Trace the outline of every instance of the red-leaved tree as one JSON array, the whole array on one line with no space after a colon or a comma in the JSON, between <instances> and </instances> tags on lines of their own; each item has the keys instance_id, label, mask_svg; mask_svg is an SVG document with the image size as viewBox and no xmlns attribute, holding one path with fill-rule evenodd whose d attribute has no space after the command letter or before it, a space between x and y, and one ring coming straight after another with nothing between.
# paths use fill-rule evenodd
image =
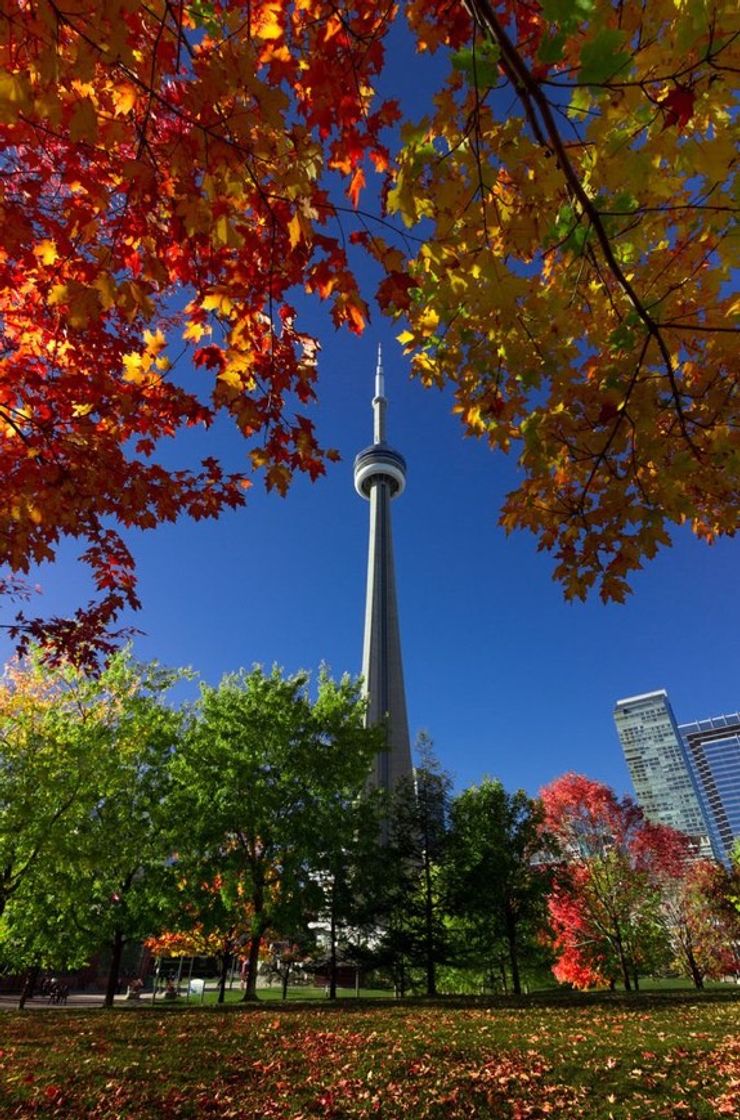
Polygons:
<instances>
[{"instance_id":1,"label":"red-leaved tree","mask_svg":"<svg viewBox=\"0 0 740 1120\"><path fill-rule=\"evenodd\" d=\"M661 915L672 952L674 966L690 976L697 990L704 988L704 979L715 979L740 973L740 916L728 903L732 875L725 867L712 861L695 859L690 842L682 855L677 849L678 859L661 870L658 882L661 898Z\"/></svg>"},{"instance_id":2,"label":"red-leaved tree","mask_svg":"<svg viewBox=\"0 0 740 1120\"><path fill-rule=\"evenodd\" d=\"M582 988L615 981L620 976L627 991L638 986L640 969L666 962L666 937L661 886L686 868L691 841L677 830L647 822L641 810L630 797L618 798L607 785L570 772L552 782L540 792L545 812L543 830L560 854L548 905L557 960L553 970L558 979Z\"/></svg>"}]
</instances>

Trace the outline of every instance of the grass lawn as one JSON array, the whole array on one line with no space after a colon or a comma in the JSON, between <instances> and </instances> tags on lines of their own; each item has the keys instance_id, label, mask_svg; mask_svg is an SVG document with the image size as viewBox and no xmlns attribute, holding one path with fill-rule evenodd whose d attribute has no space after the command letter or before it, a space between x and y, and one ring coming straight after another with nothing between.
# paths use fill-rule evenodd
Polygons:
<instances>
[{"instance_id":1,"label":"grass lawn","mask_svg":"<svg viewBox=\"0 0 740 1120\"><path fill-rule=\"evenodd\" d=\"M478 1117L493 1120L640 1120L653 1116L679 1120L708 1120L740 1116L740 999L736 992L706 994L676 993L521 1000L519 1004L445 1000L396 1003L345 1000L336 1007L268 1004L251 1007L125 1006L112 1011L60 1009L0 1013L0 1118L48 1117L100 1120L176 1120L191 1118L306 1120L310 1117L453 1120Z\"/></svg>"},{"instance_id":2,"label":"grass lawn","mask_svg":"<svg viewBox=\"0 0 740 1120\"><path fill-rule=\"evenodd\" d=\"M287 998L290 1002L318 1001L326 1004L327 998L323 987L306 986L296 987L288 987ZM215 986L208 986L202 999L197 995L186 996L182 995L179 1002L199 1006L203 1004L215 1004L217 1000L217 992ZM277 984L270 988L258 988L258 999L267 1002L282 1002L282 989ZM359 995L360 1000L375 999L393 1000L393 990L361 989ZM237 983L231 989L227 988L225 994L225 1002L229 1004L239 1004L244 994ZM358 998L354 988L337 988L337 995L341 1000ZM151 993L144 993L141 998L144 1002L151 1001ZM185 992L186 987L183 983L181 990ZM214 985L214 981L209 981L209 985Z\"/></svg>"}]
</instances>

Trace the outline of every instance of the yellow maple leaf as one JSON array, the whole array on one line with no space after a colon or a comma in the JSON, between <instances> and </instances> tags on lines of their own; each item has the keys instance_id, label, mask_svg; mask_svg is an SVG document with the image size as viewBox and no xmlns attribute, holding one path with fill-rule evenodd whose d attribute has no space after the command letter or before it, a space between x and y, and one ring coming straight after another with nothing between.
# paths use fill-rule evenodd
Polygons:
<instances>
[{"instance_id":1,"label":"yellow maple leaf","mask_svg":"<svg viewBox=\"0 0 740 1120\"><path fill-rule=\"evenodd\" d=\"M22 110L27 104L29 99L28 80L20 74L0 73L0 121L7 123L14 121Z\"/></svg>"},{"instance_id":2,"label":"yellow maple leaf","mask_svg":"<svg viewBox=\"0 0 740 1120\"><path fill-rule=\"evenodd\" d=\"M265 10L258 31L259 37L264 40L276 40L284 37L284 31L279 18L284 6L282 3L272 3L265 6Z\"/></svg>"},{"instance_id":3,"label":"yellow maple leaf","mask_svg":"<svg viewBox=\"0 0 740 1120\"><path fill-rule=\"evenodd\" d=\"M166 339L164 333L159 329L153 330L145 329L142 336L146 349L147 354L155 356L166 346Z\"/></svg>"},{"instance_id":4,"label":"yellow maple leaf","mask_svg":"<svg viewBox=\"0 0 740 1120\"><path fill-rule=\"evenodd\" d=\"M210 327L195 320L189 320L184 329L182 336L184 340L198 342L205 335L210 333Z\"/></svg>"},{"instance_id":5,"label":"yellow maple leaf","mask_svg":"<svg viewBox=\"0 0 740 1120\"><path fill-rule=\"evenodd\" d=\"M37 244L33 249L34 255L45 265L53 264L60 257L53 239L44 239Z\"/></svg>"},{"instance_id":6,"label":"yellow maple leaf","mask_svg":"<svg viewBox=\"0 0 740 1120\"><path fill-rule=\"evenodd\" d=\"M60 283L52 286L47 297L47 303L52 306L64 302L68 294L68 288L66 284Z\"/></svg>"},{"instance_id":7,"label":"yellow maple leaf","mask_svg":"<svg viewBox=\"0 0 740 1120\"><path fill-rule=\"evenodd\" d=\"M69 135L72 142L83 141L94 143L97 138L97 113L94 105L89 97L85 97L76 104L69 123Z\"/></svg>"},{"instance_id":8,"label":"yellow maple leaf","mask_svg":"<svg viewBox=\"0 0 740 1120\"><path fill-rule=\"evenodd\" d=\"M289 240L291 248L295 248L300 241L310 241L312 229L310 223L301 211L296 211L293 217L288 224L288 230Z\"/></svg>"},{"instance_id":9,"label":"yellow maple leaf","mask_svg":"<svg viewBox=\"0 0 740 1120\"><path fill-rule=\"evenodd\" d=\"M123 83L114 87L111 91L111 97L113 102L115 116L121 116L126 115L135 105L137 100L138 92L135 86L130 83Z\"/></svg>"},{"instance_id":10,"label":"yellow maple leaf","mask_svg":"<svg viewBox=\"0 0 740 1120\"><path fill-rule=\"evenodd\" d=\"M232 300L225 293L218 291L213 291L205 296L201 302L201 307L207 311L216 311L221 314L229 316L234 307Z\"/></svg>"},{"instance_id":11,"label":"yellow maple leaf","mask_svg":"<svg viewBox=\"0 0 740 1120\"><path fill-rule=\"evenodd\" d=\"M131 352L124 355L123 359L124 369L124 380L134 383L139 383L144 380L147 374L151 360L147 355L143 355L137 352Z\"/></svg>"},{"instance_id":12,"label":"yellow maple leaf","mask_svg":"<svg viewBox=\"0 0 740 1120\"><path fill-rule=\"evenodd\" d=\"M94 280L94 286L99 293L101 305L105 311L115 304L116 286L112 278L109 273L103 272Z\"/></svg>"},{"instance_id":13,"label":"yellow maple leaf","mask_svg":"<svg viewBox=\"0 0 740 1120\"><path fill-rule=\"evenodd\" d=\"M217 380L238 391L243 388L243 377L241 372L232 366L227 366L223 371L218 374Z\"/></svg>"},{"instance_id":14,"label":"yellow maple leaf","mask_svg":"<svg viewBox=\"0 0 740 1120\"><path fill-rule=\"evenodd\" d=\"M434 333L439 323L439 316L434 308L428 307L418 319L418 325L424 335L430 335Z\"/></svg>"}]
</instances>

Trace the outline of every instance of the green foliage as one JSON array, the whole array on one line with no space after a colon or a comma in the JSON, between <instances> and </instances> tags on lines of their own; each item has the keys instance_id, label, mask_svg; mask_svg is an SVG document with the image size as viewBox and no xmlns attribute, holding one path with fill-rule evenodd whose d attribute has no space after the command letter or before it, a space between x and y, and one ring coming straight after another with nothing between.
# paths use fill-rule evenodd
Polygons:
<instances>
[{"instance_id":1,"label":"green foliage","mask_svg":"<svg viewBox=\"0 0 740 1120\"><path fill-rule=\"evenodd\" d=\"M500 51L497 44L489 42L484 42L475 46L462 48L451 55L451 60L453 68L463 73L470 84L479 87L495 87L499 81L499 63Z\"/></svg>"},{"instance_id":2,"label":"green foliage","mask_svg":"<svg viewBox=\"0 0 740 1120\"><path fill-rule=\"evenodd\" d=\"M17 967L39 963L49 967L82 963L103 945L112 951L108 998L112 1002L123 945L130 939L141 940L154 929L166 911L170 877L166 866L172 847L167 778L171 755L179 740L182 717L163 702L165 694L179 675L154 665L137 665L126 652L115 655L98 678L88 678L72 668L48 669L35 659L16 678L16 691L5 707L22 708L25 728L35 726L30 740L20 737L20 724L3 741L2 801L13 799L16 789L10 778L11 747L16 747L14 776L37 781L31 798L23 802L27 827L15 836L15 885L0 924L0 946L5 962Z\"/></svg>"},{"instance_id":3,"label":"green foliage","mask_svg":"<svg viewBox=\"0 0 740 1120\"><path fill-rule=\"evenodd\" d=\"M632 61L632 54L628 51L622 50L626 42L626 37L623 31L613 28L604 28L592 39L583 44L580 57L581 65L578 77L580 82L596 86L609 81L619 75L624 79L624 72Z\"/></svg>"},{"instance_id":4,"label":"green foliage","mask_svg":"<svg viewBox=\"0 0 740 1120\"><path fill-rule=\"evenodd\" d=\"M388 838L385 850L385 870L379 902L379 926L382 932L375 945L374 961L390 971L397 992L402 995L408 989L436 994L436 970L439 964L447 960L449 952L442 881L446 859L451 778L440 766L435 756L431 739L422 731L417 742L418 764L413 779L399 783L394 792L388 815Z\"/></svg>"},{"instance_id":5,"label":"green foliage","mask_svg":"<svg viewBox=\"0 0 740 1120\"><path fill-rule=\"evenodd\" d=\"M571 31L582 20L588 18L594 8L595 0L541 0L542 13L546 20L556 23L565 31Z\"/></svg>"},{"instance_id":6,"label":"green foliage","mask_svg":"<svg viewBox=\"0 0 740 1120\"><path fill-rule=\"evenodd\" d=\"M276 667L268 677L260 668L226 677L217 688L203 686L183 748L172 764L188 832L179 852L185 910L181 921L204 923L206 928L235 927L234 938L249 946L248 998L256 996L256 966L262 940L269 927L290 937L304 927L309 910L322 904L316 872L327 867L346 839L344 813L361 792L378 742L376 733L363 728L364 707L357 683L346 677L337 683L321 672L316 703L310 704L307 673L300 673L286 679ZM203 906L203 882L208 883L209 906Z\"/></svg>"},{"instance_id":7,"label":"green foliage","mask_svg":"<svg viewBox=\"0 0 740 1120\"><path fill-rule=\"evenodd\" d=\"M474 959L492 975L497 972L506 988L506 968L510 969L512 987L517 994L521 989L521 962L523 957L540 954L535 937L544 923L545 894L549 883L545 868L535 861L541 846L539 831L542 818L541 806L521 790L509 795L499 781L485 779L480 786L467 789L454 800L451 807L451 829L446 877L450 909L459 921L460 936L471 964Z\"/></svg>"}]
</instances>

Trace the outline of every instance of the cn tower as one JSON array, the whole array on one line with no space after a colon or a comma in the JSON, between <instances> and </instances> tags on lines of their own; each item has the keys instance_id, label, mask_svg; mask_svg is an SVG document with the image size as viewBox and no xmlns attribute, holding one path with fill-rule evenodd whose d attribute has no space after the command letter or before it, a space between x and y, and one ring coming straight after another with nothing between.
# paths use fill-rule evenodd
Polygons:
<instances>
[{"instance_id":1,"label":"cn tower","mask_svg":"<svg viewBox=\"0 0 740 1120\"><path fill-rule=\"evenodd\" d=\"M401 778L413 776L403 675L391 532L391 500L404 492L406 477L405 459L386 442L386 402L381 350L379 346L372 407L374 416L374 443L355 457L354 482L357 493L370 502L370 528L362 674L368 703L367 722L370 726L383 725L386 729L387 749L378 754L371 783L378 788L391 792Z\"/></svg>"}]
</instances>

